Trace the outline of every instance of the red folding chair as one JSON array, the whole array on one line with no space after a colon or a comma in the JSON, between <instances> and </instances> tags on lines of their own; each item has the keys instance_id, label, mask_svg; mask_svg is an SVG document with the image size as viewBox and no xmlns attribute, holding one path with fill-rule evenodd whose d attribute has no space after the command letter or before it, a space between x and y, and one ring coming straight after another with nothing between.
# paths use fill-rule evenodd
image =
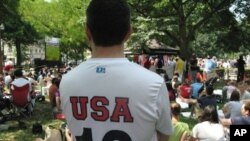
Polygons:
<instances>
[{"instance_id":1,"label":"red folding chair","mask_svg":"<svg viewBox=\"0 0 250 141\"><path fill-rule=\"evenodd\" d=\"M11 86L11 93L12 97L11 104L13 108L14 114L20 115L20 114L24 116L25 117L30 116L32 112L32 104L29 97L30 97L29 92L29 84L27 84L21 87L18 87L14 85Z\"/></svg>"}]
</instances>

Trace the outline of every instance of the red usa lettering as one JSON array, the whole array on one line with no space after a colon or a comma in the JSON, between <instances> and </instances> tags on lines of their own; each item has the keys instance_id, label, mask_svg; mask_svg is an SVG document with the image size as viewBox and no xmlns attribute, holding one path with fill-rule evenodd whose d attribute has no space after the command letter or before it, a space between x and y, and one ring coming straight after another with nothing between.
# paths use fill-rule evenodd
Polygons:
<instances>
[{"instance_id":1,"label":"red usa lettering","mask_svg":"<svg viewBox=\"0 0 250 141\"><path fill-rule=\"evenodd\" d=\"M97 121L107 121L110 117L110 121L115 122L120 122L120 118L123 117L123 122L133 122L133 116L132 116L128 105L129 101L129 98L119 97L115 97L115 106L113 110L114 111L109 111L107 107L108 105L109 107L109 99L103 96L95 96L90 99L90 102L88 97L70 97L70 99L72 110L73 117L78 120L84 120L88 117L87 112L88 114L88 110L91 110L91 118ZM87 105L90 104L91 109L87 109ZM112 113L111 115L109 114Z\"/></svg>"}]
</instances>

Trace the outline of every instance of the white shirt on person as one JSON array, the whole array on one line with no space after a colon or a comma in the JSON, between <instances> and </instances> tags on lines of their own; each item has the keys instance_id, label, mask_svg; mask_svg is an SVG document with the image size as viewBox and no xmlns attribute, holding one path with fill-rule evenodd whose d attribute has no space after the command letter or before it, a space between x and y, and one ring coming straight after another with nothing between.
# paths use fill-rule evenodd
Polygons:
<instances>
[{"instance_id":1,"label":"white shirt on person","mask_svg":"<svg viewBox=\"0 0 250 141\"><path fill-rule=\"evenodd\" d=\"M157 141L156 129L163 134L170 135L173 131L171 120L170 105L166 86L163 79L158 75L134 63L130 62L126 58L108 59L101 58L97 59L90 59L69 72L63 76L60 86L61 102L62 108L71 132L74 136L82 136L82 134L86 134L91 135L94 141L104 140L104 136L109 140L108 136L113 136L113 133L123 133L133 141ZM80 106L79 100L83 104ZM74 108L74 103L77 103Z\"/></svg>"},{"instance_id":2,"label":"white shirt on person","mask_svg":"<svg viewBox=\"0 0 250 141\"><path fill-rule=\"evenodd\" d=\"M4 78L5 85L9 85L11 83L12 79L10 75L6 75Z\"/></svg>"},{"instance_id":3,"label":"white shirt on person","mask_svg":"<svg viewBox=\"0 0 250 141\"><path fill-rule=\"evenodd\" d=\"M212 123L208 121L204 121L204 122L199 123L194 126L192 130L192 134L194 138L198 139L200 141L224 141L225 133L224 134L224 129L222 125L218 123Z\"/></svg>"}]
</instances>

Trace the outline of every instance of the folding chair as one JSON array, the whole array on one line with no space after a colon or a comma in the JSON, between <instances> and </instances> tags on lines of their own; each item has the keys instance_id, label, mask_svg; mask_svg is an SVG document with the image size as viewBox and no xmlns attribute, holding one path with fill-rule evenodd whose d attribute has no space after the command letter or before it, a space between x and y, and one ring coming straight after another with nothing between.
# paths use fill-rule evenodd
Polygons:
<instances>
[{"instance_id":1,"label":"folding chair","mask_svg":"<svg viewBox=\"0 0 250 141\"><path fill-rule=\"evenodd\" d=\"M29 84L27 84L21 87L18 87L14 85L12 85L11 92L12 97L11 104L13 111L14 114L19 115L23 115L24 117L31 116L32 110L32 104L30 99L29 90Z\"/></svg>"}]
</instances>

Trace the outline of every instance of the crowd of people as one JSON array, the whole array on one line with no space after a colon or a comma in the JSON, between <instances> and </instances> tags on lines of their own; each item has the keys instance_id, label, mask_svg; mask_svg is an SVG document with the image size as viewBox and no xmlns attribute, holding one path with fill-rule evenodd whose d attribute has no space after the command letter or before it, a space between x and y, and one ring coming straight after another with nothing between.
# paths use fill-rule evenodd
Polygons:
<instances>
[{"instance_id":1,"label":"crowd of people","mask_svg":"<svg viewBox=\"0 0 250 141\"><path fill-rule=\"evenodd\" d=\"M199 75L199 77L203 76L203 79L206 80L217 75L222 79L234 79L238 82L242 81L246 76L245 69L245 68L250 67L250 55L242 56L244 55L239 55L239 58L231 59L224 59L218 58L214 56L212 58L209 54L207 57L198 57L193 53L190 57L185 59L179 56L173 55L147 55L149 54L134 55L133 62L135 62L148 69L154 72L156 72L160 69L164 70L169 78L170 79L174 78L173 77L175 72L178 72L180 81L183 77L181 76L188 77L193 81L196 81L197 75ZM233 74L237 77L231 78L229 77ZM231 74L230 71L234 72ZM219 70L223 70L224 71L219 71Z\"/></svg>"}]
</instances>

